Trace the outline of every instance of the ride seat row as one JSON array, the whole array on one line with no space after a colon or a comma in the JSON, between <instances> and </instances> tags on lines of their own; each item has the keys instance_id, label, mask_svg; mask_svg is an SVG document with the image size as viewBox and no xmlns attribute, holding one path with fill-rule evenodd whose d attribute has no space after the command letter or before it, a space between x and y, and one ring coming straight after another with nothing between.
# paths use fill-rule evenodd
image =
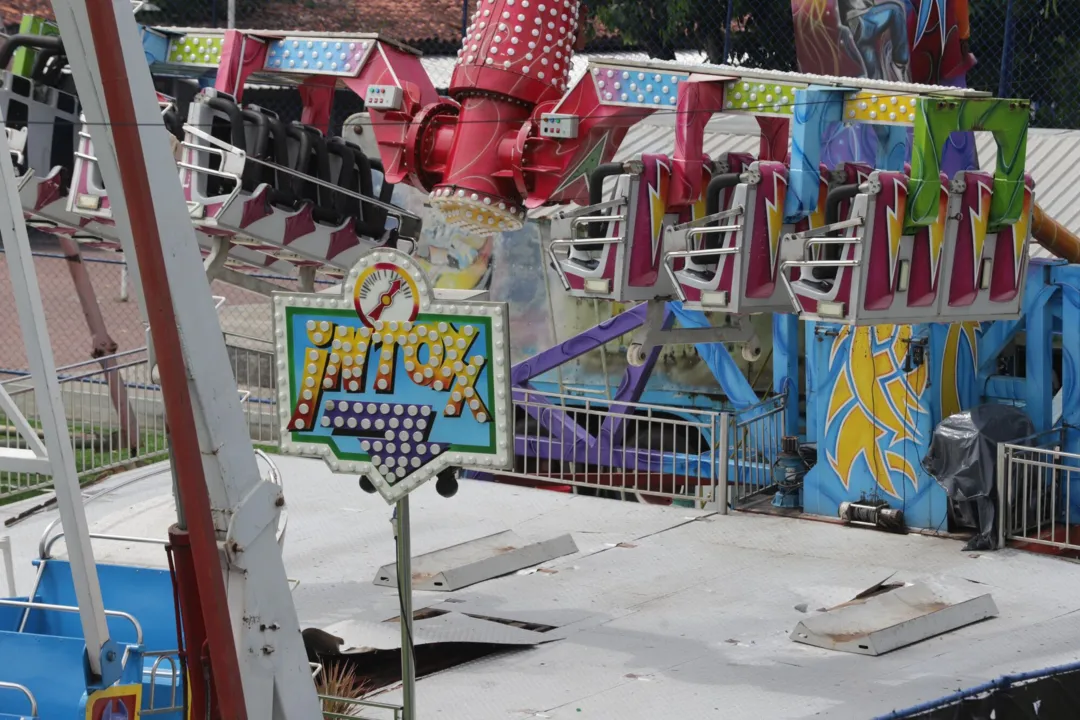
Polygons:
<instances>
[{"instance_id":1,"label":"ride seat row","mask_svg":"<svg viewBox=\"0 0 1080 720\"><path fill-rule=\"evenodd\" d=\"M873 171L864 182L837 187L829 197L843 196L843 202L830 203L829 229L819 237L804 232L790 237L800 256L784 264L795 310L806 319L839 321L859 325L902 322L973 321L1015 318L1019 316L1034 200L1034 182L1025 177L1023 213L1018 223L997 228L989 226L994 183L992 174L971 171L958 173L951 182L942 173L937 220L928 227L904 228L910 178L905 172ZM817 258L810 255L812 247L824 250Z\"/></svg>"},{"instance_id":2,"label":"ride seat row","mask_svg":"<svg viewBox=\"0 0 1080 720\"><path fill-rule=\"evenodd\" d=\"M195 127L208 126L210 135L221 143L240 151L257 162L244 162L239 177L240 192L254 195L261 185L267 185L266 200L272 207L293 213L310 203L313 221L329 226L338 226L352 219L358 236L381 239L386 233L386 212L364 204L358 196L374 198L374 172L383 173L381 161L367 157L361 148L338 137L328 137L315 127L296 122L285 123L272 111L253 105L242 107L224 93L213 92L205 98L204 108L193 102L189 123ZM194 159L213 172L199 177L199 196L208 199L231 195L236 189L236 181L223 172L224 157L220 154L199 152L206 160ZM381 202L389 203L395 186L384 182L377 197Z\"/></svg>"}]
</instances>

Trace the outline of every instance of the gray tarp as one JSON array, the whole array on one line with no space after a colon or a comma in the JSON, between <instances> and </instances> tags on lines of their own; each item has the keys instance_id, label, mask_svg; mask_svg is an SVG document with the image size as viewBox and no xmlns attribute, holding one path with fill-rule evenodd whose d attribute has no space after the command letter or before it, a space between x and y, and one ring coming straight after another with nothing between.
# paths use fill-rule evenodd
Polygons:
<instances>
[{"instance_id":1,"label":"gray tarp","mask_svg":"<svg viewBox=\"0 0 1080 720\"><path fill-rule=\"evenodd\" d=\"M986 404L946 418L935 429L930 447L922 462L923 467L946 491L949 497L957 503L957 512L975 521L978 534L965 546L964 550L993 549L996 541L996 465L998 444L1031 436L1035 432L1032 422L1025 412L1013 406Z\"/></svg>"}]
</instances>

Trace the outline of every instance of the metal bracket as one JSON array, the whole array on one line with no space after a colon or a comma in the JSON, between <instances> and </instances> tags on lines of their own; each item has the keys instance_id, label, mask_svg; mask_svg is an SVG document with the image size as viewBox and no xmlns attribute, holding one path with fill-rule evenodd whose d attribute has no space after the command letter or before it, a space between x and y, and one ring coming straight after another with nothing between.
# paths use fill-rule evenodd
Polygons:
<instances>
[{"instance_id":1,"label":"metal bracket","mask_svg":"<svg viewBox=\"0 0 1080 720\"><path fill-rule=\"evenodd\" d=\"M637 331L631 344L628 358L633 365L634 355L644 357L656 347L706 343L734 343L755 346L760 346L756 332L748 317L740 315L726 315L731 324L701 328L681 328L663 329L663 322L667 302L663 300L648 301L646 320L642 327Z\"/></svg>"},{"instance_id":2,"label":"metal bracket","mask_svg":"<svg viewBox=\"0 0 1080 720\"><path fill-rule=\"evenodd\" d=\"M281 486L269 481L264 480L251 491L235 508L229 521L226 536L225 547L229 563L236 567L246 570L244 550L269 528L276 532L280 513L285 504L285 500Z\"/></svg>"},{"instance_id":3,"label":"metal bracket","mask_svg":"<svg viewBox=\"0 0 1080 720\"><path fill-rule=\"evenodd\" d=\"M284 291L284 288L268 281L235 270L226 266L231 243L228 239L219 236L214 238L213 249L204 261L204 267L209 281L219 280L245 289L270 298L274 293ZM304 277L301 272L300 278L303 285Z\"/></svg>"}]
</instances>

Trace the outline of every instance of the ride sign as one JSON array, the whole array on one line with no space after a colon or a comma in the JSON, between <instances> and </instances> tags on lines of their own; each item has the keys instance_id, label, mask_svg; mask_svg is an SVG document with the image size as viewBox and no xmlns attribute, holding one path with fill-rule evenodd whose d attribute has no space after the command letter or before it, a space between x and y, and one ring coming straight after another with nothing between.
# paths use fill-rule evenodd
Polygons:
<instances>
[{"instance_id":1,"label":"ride sign","mask_svg":"<svg viewBox=\"0 0 1080 720\"><path fill-rule=\"evenodd\" d=\"M431 288L425 275L406 253L380 248L363 256L346 279L341 296L318 294L274 294L274 318L282 452L325 459L333 471L365 474L388 502L394 502L447 468L466 466L495 469L513 465L507 304L453 299Z\"/></svg>"}]
</instances>

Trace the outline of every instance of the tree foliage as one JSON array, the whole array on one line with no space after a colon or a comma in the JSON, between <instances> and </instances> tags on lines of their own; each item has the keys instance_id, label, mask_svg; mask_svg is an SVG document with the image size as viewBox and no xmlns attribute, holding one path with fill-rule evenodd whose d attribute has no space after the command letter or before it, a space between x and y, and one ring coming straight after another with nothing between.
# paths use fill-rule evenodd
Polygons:
<instances>
[{"instance_id":1,"label":"tree foliage","mask_svg":"<svg viewBox=\"0 0 1080 720\"><path fill-rule=\"evenodd\" d=\"M1033 100L1033 124L1043 127L1080 128L1080 96L1075 92L1076 78L1080 76L1080 4L1074 0L1012 0L1013 37L1010 68L1009 58L1004 51L1008 0L982 0L971 4L972 47L980 63L969 76L969 85L998 93L1003 61L1006 65L1006 91L1009 96Z\"/></svg>"},{"instance_id":2,"label":"tree foliage","mask_svg":"<svg viewBox=\"0 0 1080 720\"><path fill-rule=\"evenodd\" d=\"M1007 87L1010 96L1033 99L1034 124L1045 127L1080 128L1080 94L1074 90L1080 73L1080 0L1012 0L1013 40ZM657 59L674 60L676 50L702 50L710 63L724 63L724 44L728 0L592 0L588 3L605 30L616 34L622 41ZM797 70L791 0L733 0L728 63L782 70ZM981 0L970 2L972 49L979 61L968 77L969 86L998 93L1003 59L1010 57L1003 52L1009 0Z\"/></svg>"},{"instance_id":3,"label":"tree foliage","mask_svg":"<svg viewBox=\"0 0 1080 720\"><path fill-rule=\"evenodd\" d=\"M725 32L729 0L593 0L589 4L604 27L617 33L626 43L636 46L656 59L674 60L676 49L702 50L711 64L724 62ZM733 0L729 60L752 66L795 69L795 55L790 7L790 0Z\"/></svg>"}]
</instances>

